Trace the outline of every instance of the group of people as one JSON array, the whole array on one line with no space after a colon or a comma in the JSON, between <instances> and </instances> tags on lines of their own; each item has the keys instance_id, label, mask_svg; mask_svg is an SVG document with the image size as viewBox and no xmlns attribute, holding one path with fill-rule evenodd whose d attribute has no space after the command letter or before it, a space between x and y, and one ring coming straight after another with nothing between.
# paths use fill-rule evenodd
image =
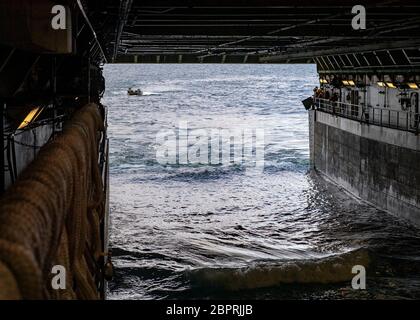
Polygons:
<instances>
[{"instance_id":1,"label":"group of people","mask_svg":"<svg viewBox=\"0 0 420 320\"><path fill-rule=\"evenodd\" d=\"M321 99L330 100L331 102L335 102L338 101L338 95L335 91L331 96L330 91L329 91L322 88L315 87L313 90L314 94L314 98Z\"/></svg>"},{"instance_id":2,"label":"group of people","mask_svg":"<svg viewBox=\"0 0 420 320\"><path fill-rule=\"evenodd\" d=\"M333 112L335 112L335 106L339 99L339 96L335 91L332 95L329 91L322 88L315 87L313 90L314 94L314 98L316 102L316 106L319 107L328 100L331 106L332 105L333 107ZM316 100L318 99L324 99L322 100Z\"/></svg>"}]
</instances>

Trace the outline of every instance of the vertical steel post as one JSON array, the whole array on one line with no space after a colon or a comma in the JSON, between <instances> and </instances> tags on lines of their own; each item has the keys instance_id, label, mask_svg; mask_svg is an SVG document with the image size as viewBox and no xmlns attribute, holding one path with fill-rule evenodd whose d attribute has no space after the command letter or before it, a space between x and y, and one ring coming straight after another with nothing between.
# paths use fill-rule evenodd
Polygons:
<instances>
[{"instance_id":1,"label":"vertical steel post","mask_svg":"<svg viewBox=\"0 0 420 320\"><path fill-rule=\"evenodd\" d=\"M389 112L388 117L388 124L390 128L391 126L391 111L389 108L389 110L388 114Z\"/></svg>"},{"instance_id":2,"label":"vertical steel post","mask_svg":"<svg viewBox=\"0 0 420 320\"><path fill-rule=\"evenodd\" d=\"M52 134L54 138L56 131L56 124L55 120L57 115L56 105L56 101L57 97L56 98L57 90L57 58L55 55L52 59L52 75L51 73L52 79L52 84L53 112L53 121Z\"/></svg>"},{"instance_id":3,"label":"vertical steel post","mask_svg":"<svg viewBox=\"0 0 420 320\"><path fill-rule=\"evenodd\" d=\"M91 101L91 72L90 59L90 55L87 60L87 73L88 71L87 78L88 76L87 85L88 103L92 102Z\"/></svg>"},{"instance_id":4,"label":"vertical steel post","mask_svg":"<svg viewBox=\"0 0 420 320\"><path fill-rule=\"evenodd\" d=\"M4 114L6 106L6 104L5 104L1 107L0 114L0 134L1 132L0 147L1 152L0 161L0 193L1 195L4 191L5 187L5 169L4 152L5 148L4 139Z\"/></svg>"},{"instance_id":5,"label":"vertical steel post","mask_svg":"<svg viewBox=\"0 0 420 320\"><path fill-rule=\"evenodd\" d=\"M383 115L383 111L382 110L384 109L380 109L380 124L382 127Z\"/></svg>"}]
</instances>

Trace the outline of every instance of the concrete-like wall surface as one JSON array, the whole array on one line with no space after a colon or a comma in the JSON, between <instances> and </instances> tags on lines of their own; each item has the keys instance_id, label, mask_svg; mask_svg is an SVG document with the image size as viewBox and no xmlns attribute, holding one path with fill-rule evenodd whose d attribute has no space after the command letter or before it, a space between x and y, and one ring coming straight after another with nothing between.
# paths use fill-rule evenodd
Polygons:
<instances>
[{"instance_id":1,"label":"concrete-like wall surface","mask_svg":"<svg viewBox=\"0 0 420 320\"><path fill-rule=\"evenodd\" d=\"M49 139L53 131L52 125L46 125L38 127L17 134L14 138L15 150L16 160L15 158L16 166L16 172L18 176L27 166L30 163L35 159L39 151L40 147L44 145ZM12 183L11 178L8 171L5 175L5 188L7 189ZM5 163L8 163L7 154L5 151L4 155L5 159L4 158Z\"/></svg>"},{"instance_id":2,"label":"concrete-like wall surface","mask_svg":"<svg viewBox=\"0 0 420 320\"><path fill-rule=\"evenodd\" d=\"M353 120L345 119L314 110L314 114L310 116L310 126L313 126L313 141L311 145L314 167L345 188L359 197L391 213L409 220L420 226L420 162L419 137L412 133L386 128L364 124Z\"/></svg>"}]
</instances>

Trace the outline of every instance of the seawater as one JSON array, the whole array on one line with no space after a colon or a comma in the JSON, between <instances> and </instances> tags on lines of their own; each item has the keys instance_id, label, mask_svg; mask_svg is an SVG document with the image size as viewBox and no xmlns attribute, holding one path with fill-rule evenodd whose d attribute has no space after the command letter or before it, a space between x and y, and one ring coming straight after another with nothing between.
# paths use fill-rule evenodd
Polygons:
<instances>
[{"instance_id":1,"label":"seawater","mask_svg":"<svg viewBox=\"0 0 420 320\"><path fill-rule=\"evenodd\" d=\"M417 229L348 195L343 189L327 182L309 169L308 130L307 114L301 103L318 83L315 65L225 65L111 64L104 67L107 89L103 101L109 111L111 213L111 244L116 272L114 281L109 284L109 298L114 299L230 299L373 299L420 298L420 237ZM191 164L166 165L157 161L156 154L159 147L155 136L162 130L177 130L181 121L188 122L188 129L213 129L264 128L264 169L251 175L239 164L225 163L221 165ZM366 267L366 290L353 290L351 284L351 267L359 264ZM142 88L144 96L127 96L128 87Z\"/></svg>"}]
</instances>

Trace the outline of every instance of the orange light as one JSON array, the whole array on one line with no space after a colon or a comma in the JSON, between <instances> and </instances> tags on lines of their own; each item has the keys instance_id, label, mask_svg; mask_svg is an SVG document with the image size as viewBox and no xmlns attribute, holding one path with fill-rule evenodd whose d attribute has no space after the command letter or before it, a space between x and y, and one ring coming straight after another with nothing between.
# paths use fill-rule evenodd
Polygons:
<instances>
[{"instance_id":1,"label":"orange light","mask_svg":"<svg viewBox=\"0 0 420 320\"><path fill-rule=\"evenodd\" d=\"M411 89L419 89L419 86L415 83L407 83L408 87Z\"/></svg>"},{"instance_id":2,"label":"orange light","mask_svg":"<svg viewBox=\"0 0 420 320\"><path fill-rule=\"evenodd\" d=\"M35 107L37 108L32 109L25 118L19 126L18 128L19 130L24 128L37 118L42 111L44 109L40 107Z\"/></svg>"}]
</instances>

